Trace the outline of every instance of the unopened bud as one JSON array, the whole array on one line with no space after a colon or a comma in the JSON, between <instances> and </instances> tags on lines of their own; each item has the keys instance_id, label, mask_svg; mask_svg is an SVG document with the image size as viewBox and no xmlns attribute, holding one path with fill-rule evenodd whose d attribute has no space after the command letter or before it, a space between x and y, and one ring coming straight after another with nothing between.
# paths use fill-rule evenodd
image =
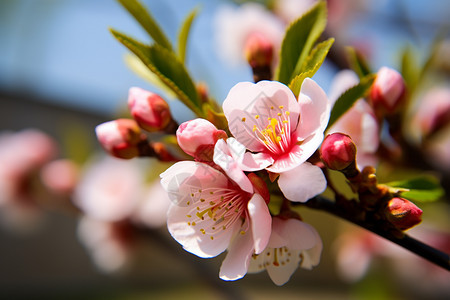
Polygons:
<instances>
[{"instance_id":1,"label":"unopened bud","mask_svg":"<svg viewBox=\"0 0 450 300\"><path fill-rule=\"evenodd\" d=\"M320 155L321 159L325 165L329 168L333 170L342 170L348 167L355 162L357 149L355 145L352 140L348 135L340 133L332 133L334 134L327 135L322 144L320 151Z\"/></svg>"},{"instance_id":2,"label":"unopened bud","mask_svg":"<svg viewBox=\"0 0 450 300\"><path fill-rule=\"evenodd\" d=\"M171 115L170 108L166 101L156 94L137 87L133 87L129 89L128 104L130 111L133 117L139 125L142 128L150 132L162 131L166 131L169 126L174 123L173 119Z\"/></svg>"},{"instance_id":3,"label":"unopened bud","mask_svg":"<svg viewBox=\"0 0 450 300\"><path fill-rule=\"evenodd\" d=\"M96 134L98 139L102 146L108 153L117 158L130 159L139 155L138 143L143 140L141 131L138 125L134 120L128 119L117 119L117 120L106 122L101 124L96 127Z\"/></svg>"},{"instance_id":4,"label":"unopened bud","mask_svg":"<svg viewBox=\"0 0 450 300\"><path fill-rule=\"evenodd\" d=\"M271 41L264 35L258 32L249 35L244 48L245 56L248 62L252 68L256 67L265 66L271 65L273 57L273 45Z\"/></svg>"},{"instance_id":5,"label":"unopened bud","mask_svg":"<svg viewBox=\"0 0 450 300\"><path fill-rule=\"evenodd\" d=\"M387 67L382 67L378 72L375 80L373 84L371 89L370 96L373 106L376 111L382 110L383 112L389 114L395 112L400 105L404 97L405 91L405 83L403 79L402 75L395 70Z\"/></svg>"},{"instance_id":6,"label":"unopened bud","mask_svg":"<svg viewBox=\"0 0 450 300\"><path fill-rule=\"evenodd\" d=\"M194 157L202 157L204 152L211 147L213 149L215 144L219 139L227 137L226 133L222 130L218 130L213 124L208 121L204 119L199 118L185 122L180 125L176 133L178 143L182 150L186 153ZM212 161L212 155L211 158Z\"/></svg>"},{"instance_id":7,"label":"unopened bud","mask_svg":"<svg viewBox=\"0 0 450 300\"><path fill-rule=\"evenodd\" d=\"M406 230L418 224L422 221L421 217L422 213L421 209L407 199L395 197L396 198L391 199L386 207L385 212L387 219L400 230Z\"/></svg>"}]
</instances>

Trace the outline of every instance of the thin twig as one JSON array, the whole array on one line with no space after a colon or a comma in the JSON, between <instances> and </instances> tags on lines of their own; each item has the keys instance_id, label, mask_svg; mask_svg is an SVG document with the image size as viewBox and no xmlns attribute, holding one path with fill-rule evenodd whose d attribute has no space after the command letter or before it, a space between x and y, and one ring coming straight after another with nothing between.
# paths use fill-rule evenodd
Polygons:
<instances>
[{"instance_id":1,"label":"thin twig","mask_svg":"<svg viewBox=\"0 0 450 300\"><path fill-rule=\"evenodd\" d=\"M360 221L347 211L343 210L332 201L322 196L316 196L308 201L305 205L311 208L325 211L362 227L396 244L441 267L450 271L450 258L449 254L445 253L419 241L405 234L402 235L402 237L398 237L390 232L379 229L376 225Z\"/></svg>"}]
</instances>

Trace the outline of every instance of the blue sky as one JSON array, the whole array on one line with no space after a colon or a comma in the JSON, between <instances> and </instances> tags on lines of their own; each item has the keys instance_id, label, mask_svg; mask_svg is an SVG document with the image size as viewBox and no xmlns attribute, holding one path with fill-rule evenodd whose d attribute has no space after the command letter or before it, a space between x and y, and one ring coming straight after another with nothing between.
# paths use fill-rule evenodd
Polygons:
<instances>
[{"instance_id":1,"label":"blue sky","mask_svg":"<svg viewBox=\"0 0 450 300\"><path fill-rule=\"evenodd\" d=\"M151 90L156 90L129 70L123 61L123 57L127 50L115 40L107 30L112 27L147 42L147 36L135 22L117 2L112 0L17 0L0 2L0 89L30 93L58 104L111 115L124 105L129 86L138 86ZM192 9L200 4L201 11L193 26L188 52L188 65L196 80L206 81L210 86L211 91L219 101L223 100L230 88L237 82L251 79L250 69L244 65L239 68L231 68L218 59L213 42L213 18L218 5L230 2L224 1L169 0L167 1L143 1L150 9L169 37L174 39L182 19ZM367 37L378 46L373 57L374 66L395 64L395 51L404 45L406 40L412 37L403 27L396 27L396 18L399 18L399 3L403 5L401 15L412 19L414 31L418 34L420 43L425 46L432 35L431 30L450 16L449 1L442 0L414 1L369 1L365 9L368 14L354 16L358 26L350 26L349 33L360 38ZM325 67L314 77L326 89L335 70ZM175 111L182 111L183 107L178 104L172 104Z\"/></svg>"}]
</instances>

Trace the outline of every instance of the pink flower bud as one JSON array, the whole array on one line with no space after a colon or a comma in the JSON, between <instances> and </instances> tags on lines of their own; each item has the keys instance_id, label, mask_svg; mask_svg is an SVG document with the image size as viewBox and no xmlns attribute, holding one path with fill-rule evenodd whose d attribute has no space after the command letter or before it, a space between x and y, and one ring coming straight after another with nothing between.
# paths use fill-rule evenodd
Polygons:
<instances>
[{"instance_id":1,"label":"pink flower bud","mask_svg":"<svg viewBox=\"0 0 450 300\"><path fill-rule=\"evenodd\" d=\"M325 165L329 168L333 170L342 170L348 167L351 163L355 162L356 154L357 150L355 145L352 140L348 135L340 133L332 133L334 134L327 135L322 144L320 149L320 153L321 159Z\"/></svg>"},{"instance_id":2,"label":"pink flower bud","mask_svg":"<svg viewBox=\"0 0 450 300\"><path fill-rule=\"evenodd\" d=\"M244 50L245 56L248 62L252 68L264 66L269 66L272 64L273 52L274 47L271 40L264 35L258 32L253 32L255 33L250 34L246 42Z\"/></svg>"},{"instance_id":3,"label":"pink flower bud","mask_svg":"<svg viewBox=\"0 0 450 300\"><path fill-rule=\"evenodd\" d=\"M104 149L113 156L118 157L116 158L130 159L139 155L139 151L137 146L140 141L142 141L141 131L138 125L134 120L128 119L117 119L117 120L106 122L101 124L96 127L96 134L99 141Z\"/></svg>"},{"instance_id":4,"label":"pink flower bud","mask_svg":"<svg viewBox=\"0 0 450 300\"><path fill-rule=\"evenodd\" d=\"M173 121L171 115L170 108L166 101L158 95L137 87L132 87L129 91L128 103L130 111L133 117L139 125L142 128L150 132L162 131Z\"/></svg>"},{"instance_id":5,"label":"pink flower bud","mask_svg":"<svg viewBox=\"0 0 450 300\"><path fill-rule=\"evenodd\" d=\"M188 154L194 157L202 157L202 152L207 151L207 149L213 149L215 144L219 138L226 138L226 134L223 130L218 130L213 124L208 121L204 119L199 118L185 122L180 125L176 133L178 143L182 150Z\"/></svg>"},{"instance_id":6,"label":"pink flower bud","mask_svg":"<svg viewBox=\"0 0 450 300\"><path fill-rule=\"evenodd\" d=\"M414 204L408 200L403 198L397 198L397 197L390 200L385 210L385 213L388 220L400 230L406 230L420 223L421 221L422 210Z\"/></svg>"},{"instance_id":7,"label":"pink flower bud","mask_svg":"<svg viewBox=\"0 0 450 300\"><path fill-rule=\"evenodd\" d=\"M382 67L378 72L370 93L371 100L373 105L376 110L380 110L381 109L388 113L392 113L398 108L402 101L404 97L405 91L405 84L402 75L395 70L387 67Z\"/></svg>"}]
</instances>

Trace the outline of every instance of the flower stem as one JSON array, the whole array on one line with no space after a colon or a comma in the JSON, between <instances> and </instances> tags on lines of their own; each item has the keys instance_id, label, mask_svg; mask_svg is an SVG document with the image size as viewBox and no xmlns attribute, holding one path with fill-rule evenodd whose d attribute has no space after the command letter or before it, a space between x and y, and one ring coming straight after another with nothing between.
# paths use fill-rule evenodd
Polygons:
<instances>
[{"instance_id":1,"label":"flower stem","mask_svg":"<svg viewBox=\"0 0 450 300\"><path fill-rule=\"evenodd\" d=\"M355 214L341 208L334 202L322 196L317 196L307 201L306 206L311 208L325 211L362 227L394 243L439 266L450 271L450 258L449 254L443 252L419 241L405 234L398 235L380 228L375 224L364 222L354 217Z\"/></svg>"}]
</instances>

